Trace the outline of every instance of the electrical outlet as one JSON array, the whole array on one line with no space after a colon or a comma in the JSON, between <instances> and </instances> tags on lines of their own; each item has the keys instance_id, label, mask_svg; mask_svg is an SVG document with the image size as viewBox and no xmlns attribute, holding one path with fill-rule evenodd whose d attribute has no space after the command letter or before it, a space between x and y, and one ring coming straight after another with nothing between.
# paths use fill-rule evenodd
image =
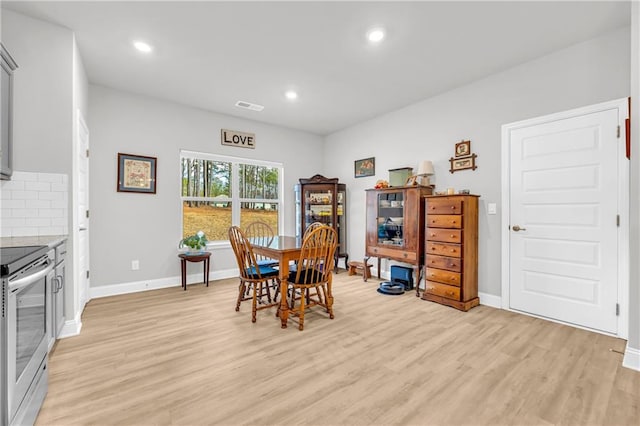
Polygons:
<instances>
[{"instance_id":1,"label":"electrical outlet","mask_svg":"<svg viewBox=\"0 0 640 426\"><path fill-rule=\"evenodd\" d=\"M489 215L493 215L497 214L497 208L496 203L488 203L487 206L487 214Z\"/></svg>"},{"instance_id":2,"label":"electrical outlet","mask_svg":"<svg viewBox=\"0 0 640 426\"><path fill-rule=\"evenodd\" d=\"M131 263L131 269L134 270L139 270L139 260L133 260Z\"/></svg>"}]
</instances>

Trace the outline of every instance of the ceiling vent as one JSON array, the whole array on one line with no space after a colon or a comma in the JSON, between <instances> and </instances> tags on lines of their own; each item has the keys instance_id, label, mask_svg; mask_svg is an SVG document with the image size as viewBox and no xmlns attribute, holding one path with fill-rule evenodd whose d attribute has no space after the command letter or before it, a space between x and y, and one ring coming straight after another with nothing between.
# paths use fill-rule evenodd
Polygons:
<instances>
[{"instance_id":1,"label":"ceiling vent","mask_svg":"<svg viewBox=\"0 0 640 426\"><path fill-rule=\"evenodd\" d=\"M247 109L254 111L262 111L264 108L264 106L243 101L237 101L235 105L237 107Z\"/></svg>"}]
</instances>

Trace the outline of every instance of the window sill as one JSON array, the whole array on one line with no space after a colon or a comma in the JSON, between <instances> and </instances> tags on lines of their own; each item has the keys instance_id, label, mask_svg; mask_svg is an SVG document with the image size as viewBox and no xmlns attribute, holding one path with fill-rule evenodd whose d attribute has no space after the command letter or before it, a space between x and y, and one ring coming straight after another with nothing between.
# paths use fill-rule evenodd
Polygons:
<instances>
[{"instance_id":1,"label":"window sill","mask_svg":"<svg viewBox=\"0 0 640 426\"><path fill-rule=\"evenodd\" d=\"M231 247L230 242L226 241L217 241L215 242L208 242L206 248L207 251L225 249L230 249Z\"/></svg>"}]
</instances>

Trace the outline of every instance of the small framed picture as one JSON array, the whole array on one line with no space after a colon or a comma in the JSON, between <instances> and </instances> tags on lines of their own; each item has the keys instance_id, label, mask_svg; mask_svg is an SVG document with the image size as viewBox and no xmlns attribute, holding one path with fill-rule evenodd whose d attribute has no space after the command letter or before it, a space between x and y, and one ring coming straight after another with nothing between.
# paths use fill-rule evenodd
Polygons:
<instances>
[{"instance_id":1,"label":"small framed picture","mask_svg":"<svg viewBox=\"0 0 640 426\"><path fill-rule=\"evenodd\" d=\"M156 182L157 158L155 157L118 153L118 169L117 192L131 192L156 194Z\"/></svg>"},{"instance_id":2,"label":"small framed picture","mask_svg":"<svg viewBox=\"0 0 640 426\"><path fill-rule=\"evenodd\" d=\"M461 158L450 158L450 172L452 173L463 170L470 169L475 170L477 167L475 163L475 160L477 156L476 154L471 154L473 155L467 157Z\"/></svg>"},{"instance_id":3,"label":"small framed picture","mask_svg":"<svg viewBox=\"0 0 640 426\"><path fill-rule=\"evenodd\" d=\"M420 177L415 175L413 176L408 177L405 183L405 186L414 186L418 185L418 178Z\"/></svg>"},{"instance_id":4,"label":"small framed picture","mask_svg":"<svg viewBox=\"0 0 640 426\"><path fill-rule=\"evenodd\" d=\"M375 157L358 160L354 161L354 174L355 178L371 176L375 176Z\"/></svg>"},{"instance_id":5,"label":"small framed picture","mask_svg":"<svg viewBox=\"0 0 640 426\"><path fill-rule=\"evenodd\" d=\"M456 158L461 157L465 157L471 154L470 143L472 143L468 140L469 141L462 141L458 143L455 144L455 156Z\"/></svg>"}]
</instances>

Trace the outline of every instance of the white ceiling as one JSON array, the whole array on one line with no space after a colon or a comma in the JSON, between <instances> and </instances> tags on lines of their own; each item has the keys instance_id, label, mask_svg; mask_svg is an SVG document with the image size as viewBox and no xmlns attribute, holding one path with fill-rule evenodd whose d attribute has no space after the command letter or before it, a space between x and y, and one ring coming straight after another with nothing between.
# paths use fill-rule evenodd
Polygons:
<instances>
[{"instance_id":1,"label":"white ceiling","mask_svg":"<svg viewBox=\"0 0 640 426\"><path fill-rule=\"evenodd\" d=\"M68 27L74 31L90 82L131 92L169 100L204 109L325 135L587 39L630 24L629 2L302 2L4 2L3 7ZM387 29L387 39L378 46L368 45L365 32L374 25ZM146 57L134 50L131 44L134 39L144 39L154 46L154 52ZM243 110L233 106L239 100L265 105L263 112ZM283 96L287 89L296 89L300 97L292 103Z\"/></svg>"}]
</instances>

